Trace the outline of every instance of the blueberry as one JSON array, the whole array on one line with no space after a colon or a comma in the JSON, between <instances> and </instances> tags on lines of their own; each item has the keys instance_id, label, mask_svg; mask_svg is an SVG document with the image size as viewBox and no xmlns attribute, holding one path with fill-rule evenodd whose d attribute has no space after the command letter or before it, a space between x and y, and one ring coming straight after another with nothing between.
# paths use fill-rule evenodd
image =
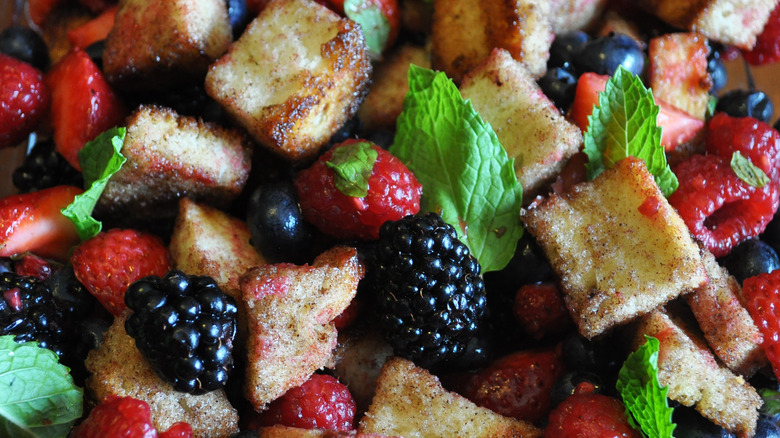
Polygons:
<instances>
[{"instance_id":1,"label":"blueberry","mask_svg":"<svg viewBox=\"0 0 780 438\"><path fill-rule=\"evenodd\" d=\"M644 68L644 54L638 43L627 35L619 33L611 33L610 35L594 39L584 44L575 57L575 68L578 73L593 72L603 75L613 75L617 69L621 65L629 71L637 75L641 75Z\"/></svg>"},{"instance_id":2,"label":"blueberry","mask_svg":"<svg viewBox=\"0 0 780 438\"><path fill-rule=\"evenodd\" d=\"M270 262L299 262L306 258L310 245L312 233L310 225L304 221L294 188L290 182L274 182L261 185L251 195L248 208L248 223L253 243Z\"/></svg>"},{"instance_id":3,"label":"blueberry","mask_svg":"<svg viewBox=\"0 0 780 438\"><path fill-rule=\"evenodd\" d=\"M556 35L554 40L550 48L550 56L547 63L548 69L559 67L571 71L574 69L574 59L577 53L582 47L586 43L590 40L589 35L581 31L574 31L564 34Z\"/></svg>"},{"instance_id":4,"label":"blueberry","mask_svg":"<svg viewBox=\"0 0 780 438\"><path fill-rule=\"evenodd\" d=\"M86 53L97 66L101 69L103 68L103 57L105 50L105 40L99 40L89 45L85 50Z\"/></svg>"},{"instance_id":5,"label":"blueberry","mask_svg":"<svg viewBox=\"0 0 780 438\"><path fill-rule=\"evenodd\" d=\"M600 377L594 373L586 371L571 371L566 373L555 382L551 391L551 406L556 406L574 393L578 385L585 383L592 385L594 394L604 393L602 381Z\"/></svg>"},{"instance_id":6,"label":"blueberry","mask_svg":"<svg viewBox=\"0 0 780 438\"><path fill-rule=\"evenodd\" d=\"M765 415L760 415L758 419L755 433L754 438L780 438L780 427L777 422L775 418Z\"/></svg>"},{"instance_id":7,"label":"blueberry","mask_svg":"<svg viewBox=\"0 0 780 438\"><path fill-rule=\"evenodd\" d=\"M563 68L555 67L548 70L538 81L540 87L545 94L556 106L562 113L566 111L573 101L575 96L577 82L577 78L568 71Z\"/></svg>"},{"instance_id":8,"label":"blueberry","mask_svg":"<svg viewBox=\"0 0 780 438\"><path fill-rule=\"evenodd\" d=\"M250 15L246 0L226 0L227 2L228 14L234 40L236 39L241 35L248 24L251 20L251 15Z\"/></svg>"},{"instance_id":9,"label":"blueberry","mask_svg":"<svg viewBox=\"0 0 780 438\"><path fill-rule=\"evenodd\" d=\"M774 109L773 104L769 96L763 92L756 90L751 90L737 89L726 92L719 99L716 106L716 111L721 111L733 117L752 117L767 123L772 119Z\"/></svg>"},{"instance_id":10,"label":"blueberry","mask_svg":"<svg viewBox=\"0 0 780 438\"><path fill-rule=\"evenodd\" d=\"M751 277L763 273L771 272L776 269L780 268L780 261L776 252L770 245L757 238L745 240L733 249L730 254L718 260L741 284L745 278Z\"/></svg>"},{"instance_id":11,"label":"blueberry","mask_svg":"<svg viewBox=\"0 0 780 438\"><path fill-rule=\"evenodd\" d=\"M7 28L0 33L0 52L8 55L28 63L41 70L45 70L48 66L50 61L47 45L39 34L30 28L18 25L14 25Z\"/></svg>"},{"instance_id":12,"label":"blueberry","mask_svg":"<svg viewBox=\"0 0 780 438\"><path fill-rule=\"evenodd\" d=\"M725 86L728 80L728 75L723 61L718 57L712 57L708 56L707 61L707 70L712 79L712 84L710 90L710 94L716 94Z\"/></svg>"}]
</instances>

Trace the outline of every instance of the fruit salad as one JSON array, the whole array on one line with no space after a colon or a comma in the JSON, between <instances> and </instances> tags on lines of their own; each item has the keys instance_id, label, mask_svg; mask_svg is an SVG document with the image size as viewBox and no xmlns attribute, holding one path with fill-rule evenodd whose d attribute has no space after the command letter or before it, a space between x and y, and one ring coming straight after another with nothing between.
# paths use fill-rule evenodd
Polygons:
<instances>
[{"instance_id":1,"label":"fruit salad","mask_svg":"<svg viewBox=\"0 0 780 438\"><path fill-rule=\"evenodd\" d=\"M670 0L640 6L627 1L303 0L0 0L0 359L0 436L321 437L780 437L780 258L780 139L772 99L780 95L772 80L780 54L780 7L773 1L710 0L683 12Z\"/></svg>"}]
</instances>

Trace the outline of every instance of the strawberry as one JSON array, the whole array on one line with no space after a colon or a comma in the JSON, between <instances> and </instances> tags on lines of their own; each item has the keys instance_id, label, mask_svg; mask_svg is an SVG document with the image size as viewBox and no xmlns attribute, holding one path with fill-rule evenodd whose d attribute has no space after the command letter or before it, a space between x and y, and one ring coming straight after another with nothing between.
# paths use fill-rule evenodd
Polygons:
<instances>
[{"instance_id":1,"label":"strawberry","mask_svg":"<svg viewBox=\"0 0 780 438\"><path fill-rule=\"evenodd\" d=\"M31 19L36 25L43 26L50 13L63 1L61 0L28 0L28 12Z\"/></svg>"},{"instance_id":2,"label":"strawberry","mask_svg":"<svg viewBox=\"0 0 780 438\"><path fill-rule=\"evenodd\" d=\"M44 82L42 72L31 65L7 55L0 53L0 148L15 146L25 139L37 126L42 119L49 105L50 95L49 89Z\"/></svg>"},{"instance_id":3,"label":"strawberry","mask_svg":"<svg viewBox=\"0 0 780 438\"><path fill-rule=\"evenodd\" d=\"M294 183L305 219L327 234L340 238L378 239L380 226L387 221L392 221L419 212L422 187L411 172L402 162L385 150L368 141L351 139L337 145L323 155L310 167L300 172L296 177ZM351 189L361 185L349 177L345 177L338 169L352 169L362 167L367 175L363 192L359 194L344 188L343 183ZM369 154L375 154L375 160L371 160Z\"/></svg>"},{"instance_id":4,"label":"strawberry","mask_svg":"<svg viewBox=\"0 0 780 438\"><path fill-rule=\"evenodd\" d=\"M29 251L44 257L60 260L66 260L71 247L77 244L79 239L76 229L72 222L60 213L61 209L73 202L74 197L82 192L80 188L69 186L56 186L51 188L25 194L13 195L0 199L0 257L8 257Z\"/></svg>"},{"instance_id":5,"label":"strawberry","mask_svg":"<svg viewBox=\"0 0 780 438\"><path fill-rule=\"evenodd\" d=\"M116 316L120 314L127 308L124 301L124 294L130 284L146 276L164 276L171 268L169 251L160 238L152 234L129 229L112 229L87 240L75 249L70 259L76 277L99 302L111 313Z\"/></svg>"},{"instance_id":6,"label":"strawberry","mask_svg":"<svg viewBox=\"0 0 780 438\"><path fill-rule=\"evenodd\" d=\"M773 368L775 376L780 377L780 270L776 270L769 273L763 273L756 276L746 278L743 282L743 295L745 299L745 305L753 320L763 335L762 347Z\"/></svg>"},{"instance_id":7,"label":"strawberry","mask_svg":"<svg viewBox=\"0 0 780 438\"><path fill-rule=\"evenodd\" d=\"M502 415L532 422L539 422L547 416L551 408L551 392L555 381L565 373L565 366L558 349L547 349L545 350L532 350L517 352L499 359L475 375L468 384L465 396L476 404L490 409Z\"/></svg>"},{"instance_id":8,"label":"strawberry","mask_svg":"<svg viewBox=\"0 0 780 438\"><path fill-rule=\"evenodd\" d=\"M393 45L397 38L401 24L401 11L397 0L317 0L318 2L327 6L333 10L359 23L362 27L370 49L378 49L378 53L373 53L373 55L378 57L384 50ZM385 29L387 32L387 39L381 47L372 47L370 42L372 38L376 39ZM376 15L369 13L375 11L381 13L386 22L387 29L383 28L382 23L377 23L370 20Z\"/></svg>"},{"instance_id":9,"label":"strawberry","mask_svg":"<svg viewBox=\"0 0 780 438\"><path fill-rule=\"evenodd\" d=\"M158 434L151 420L151 410L148 404L144 401L128 397L121 397L114 395L109 395L91 411L88 417L68 435L72 438L102 438L107 437L126 438L191 438L193 435L191 425L181 422L175 423L166 431Z\"/></svg>"},{"instance_id":10,"label":"strawberry","mask_svg":"<svg viewBox=\"0 0 780 438\"><path fill-rule=\"evenodd\" d=\"M73 48L46 74L46 81L52 91L51 113L56 149L77 170L81 170L78 160L78 152L86 143L107 129L122 124L125 114L125 110L121 102L105 79L101 71L84 51L78 48Z\"/></svg>"},{"instance_id":11,"label":"strawberry","mask_svg":"<svg viewBox=\"0 0 780 438\"><path fill-rule=\"evenodd\" d=\"M570 328L573 323L564 303L562 294L554 283L539 283L522 286L516 294L514 304L514 313L523 331L536 340L540 340L549 335L562 333Z\"/></svg>"},{"instance_id":12,"label":"strawberry","mask_svg":"<svg viewBox=\"0 0 780 438\"><path fill-rule=\"evenodd\" d=\"M544 433L544 438L640 438L642 435L631 427L628 421L623 404L616 398L594 393L592 386L585 385L584 387L577 387L574 394L570 396L556 407L549 415L549 423Z\"/></svg>"},{"instance_id":13,"label":"strawberry","mask_svg":"<svg viewBox=\"0 0 780 438\"><path fill-rule=\"evenodd\" d=\"M263 423L268 426L279 424L286 426L310 429L321 429L339 431L348 431L354 429L354 420L356 409L356 405L352 395L347 387L330 375L314 374L300 386L290 389L280 398L270 404L262 419Z\"/></svg>"},{"instance_id":14,"label":"strawberry","mask_svg":"<svg viewBox=\"0 0 780 438\"><path fill-rule=\"evenodd\" d=\"M72 29L67 32L67 37L72 46L84 49L95 42L105 39L113 26L115 17L119 7L115 5L104 10L101 14L89 21L79 26Z\"/></svg>"},{"instance_id":15,"label":"strawberry","mask_svg":"<svg viewBox=\"0 0 780 438\"><path fill-rule=\"evenodd\" d=\"M758 36L754 47L750 50L743 50L742 53L745 60L752 65L760 65L772 63L780 60L780 4L771 13L762 31Z\"/></svg>"},{"instance_id":16,"label":"strawberry","mask_svg":"<svg viewBox=\"0 0 780 438\"><path fill-rule=\"evenodd\" d=\"M691 140L704 127L704 122L691 116L685 112L657 99L656 103L660 109L657 119L657 125L663 128L661 142L667 151L673 150L680 144ZM583 74L578 81L575 98L570 111L570 117L584 132L588 129L588 117L598 102L598 94L605 89L608 76L589 72Z\"/></svg>"}]
</instances>

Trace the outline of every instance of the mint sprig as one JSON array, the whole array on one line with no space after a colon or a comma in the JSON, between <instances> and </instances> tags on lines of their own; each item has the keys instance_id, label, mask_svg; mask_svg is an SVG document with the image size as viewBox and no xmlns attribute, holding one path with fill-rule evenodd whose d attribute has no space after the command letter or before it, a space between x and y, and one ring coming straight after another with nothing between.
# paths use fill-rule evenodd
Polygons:
<instances>
[{"instance_id":1,"label":"mint sprig","mask_svg":"<svg viewBox=\"0 0 780 438\"><path fill-rule=\"evenodd\" d=\"M446 222L454 226L460 237L479 261L484 272L503 269L512 257L523 231L519 216L522 200L522 188L513 169L513 161L508 156L490 125L482 120L469 101L463 99L455 84L443 73L412 65L409 70L409 91L404 102L403 110L397 121L396 137L389 151L404 162L423 186L422 211L437 211Z\"/></svg>"},{"instance_id":2,"label":"mint sprig","mask_svg":"<svg viewBox=\"0 0 780 438\"><path fill-rule=\"evenodd\" d=\"M770 180L763 170L753 164L751 160L743 155L738 151L734 151L730 163L731 168L742 181L754 187L761 188L765 186Z\"/></svg>"},{"instance_id":3,"label":"mint sprig","mask_svg":"<svg viewBox=\"0 0 780 438\"><path fill-rule=\"evenodd\" d=\"M762 399L763 403L760 409L760 412L768 416L774 416L780 414L780 391L773 390L766 388L758 390L758 392Z\"/></svg>"},{"instance_id":4,"label":"mint sprig","mask_svg":"<svg viewBox=\"0 0 780 438\"><path fill-rule=\"evenodd\" d=\"M337 189L344 195L357 198L361 198L367 196L368 192L368 183L378 156L377 150L373 148L371 143L367 142L357 142L339 146L334 149L330 160L324 164L334 172L334 183Z\"/></svg>"},{"instance_id":5,"label":"mint sprig","mask_svg":"<svg viewBox=\"0 0 780 438\"><path fill-rule=\"evenodd\" d=\"M389 21L385 14L377 3L369 0L344 0L344 11L346 16L360 25L363 31L366 47L367 45L369 56L373 59L381 59L382 53L387 46L391 29Z\"/></svg>"},{"instance_id":6,"label":"mint sprig","mask_svg":"<svg viewBox=\"0 0 780 438\"><path fill-rule=\"evenodd\" d=\"M0 436L27 437L63 437L67 436L73 423L82 416L83 391L75 385L67 367L59 364L55 353L32 342L20 344L14 341L12 335L0 336Z\"/></svg>"},{"instance_id":7,"label":"mint sprig","mask_svg":"<svg viewBox=\"0 0 780 438\"><path fill-rule=\"evenodd\" d=\"M645 436L659 438L671 438L676 425L672 421L673 408L669 407L667 397L668 388L661 386L658 380L658 358L660 346L658 339L645 335L646 342L636 351L630 354L619 371L616 387L622 398L628 414L629 422Z\"/></svg>"},{"instance_id":8,"label":"mint sprig","mask_svg":"<svg viewBox=\"0 0 780 438\"><path fill-rule=\"evenodd\" d=\"M588 179L593 179L603 171L622 159L631 156L643 159L665 197L671 195L678 186L678 180L667 164L664 148L661 144L661 128L656 125L659 108L654 101L651 90L645 87L638 77L621 66L607 82L605 90L599 94L599 104L588 118L589 125L584 137L584 150L589 160L586 166Z\"/></svg>"},{"instance_id":9,"label":"mint sprig","mask_svg":"<svg viewBox=\"0 0 780 438\"><path fill-rule=\"evenodd\" d=\"M86 240L98 234L102 228L102 223L92 217L92 212L110 177L120 169L127 159L120 153L126 132L125 127L114 127L102 133L88 143L79 151L78 156L87 190L81 194L76 196L73 202L61 210L62 214L69 218L74 224L81 239Z\"/></svg>"}]
</instances>

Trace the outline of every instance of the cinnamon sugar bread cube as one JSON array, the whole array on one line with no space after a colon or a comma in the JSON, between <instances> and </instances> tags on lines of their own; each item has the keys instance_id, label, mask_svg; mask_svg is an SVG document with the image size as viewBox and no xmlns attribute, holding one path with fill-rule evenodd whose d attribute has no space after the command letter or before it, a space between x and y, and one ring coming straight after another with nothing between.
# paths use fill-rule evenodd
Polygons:
<instances>
[{"instance_id":1,"label":"cinnamon sugar bread cube","mask_svg":"<svg viewBox=\"0 0 780 438\"><path fill-rule=\"evenodd\" d=\"M636 3L672 26L700 33L712 40L746 49L750 49L754 46L757 35L761 33L771 12L777 4L777 0L703 0L691 1L669 0L651 0Z\"/></svg>"},{"instance_id":2,"label":"cinnamon sugar bread cube","mask_svg":"<svg viewBox=\"0 0 780 438\"><path fill-rule=\"evenodd\" d=\"M98 402L111 394L123 397L131 397L147 402L151 409L151 418L156 430L166 430L173 424L181 421L191 424L194 438L227 438L238 431L238 414L228 400L224 390L218 390L199 395L194 395L177 391L158 376L135 345L135 340L126 333L124 326L127 314L117 317L106 332L98 349L90 351L85 362L86 368L91 374L86 383L87 388Z\"/></svg>"},{"instance_id":3,"label":"cinnamon sugar bread cube","mask_svg":"<svg viewBox=\"0 0 780 438\"><path fill-rule=\"evenodd\" d=\"M551 0L552 6L551 23L554 34L559 35L576 30L587 29L599 19L607 3L607 0Z\"/></svg>"},{"instance_id":4,"label":"cinnamon sugar bread cube","mask_svg":"<svg viewBox=\"0 0 780 438\"><path fill-rule=\"evenodd\" d=\"M358 259L356 249L339 245L319 255L311 265L298 266L287 263L268 265L250 268L240 280L243 302L248 319L248 357L245 388L246 397L258 411L293 387L301 385L317 370L331 364L337 341L337 332L332 322L349 304L356 293L357 285L365 270Z\"/></svg>"},{"instance_id":5,"label":"cinnamon sugar bread cube","mask_svg":"<svg viewBox=\"0 0 780 438\"><path fill-rule=\"evenodd\" d=\"M515 170L524 192L524 199L532 200L542 187L559 173L570 157L578 151L582 140L582 134L579 128L566 120L552 102L547 98L525 66L512 58L506 50L494 49L486 60L467 74L459 88L464 98L469 99L482 118L492 126L510 158L514 159Z\"/></svg>"},{"instance_id":6,"label":"cinnamon sugar bread cube","mask_svg":"<svg viewBox=\"0 0 780 438\"><path fill-rule=\"evenodd\" d=\"M233 38L225 0L121 0L114 25L106 39L103 61L104 71L108 80L116 86L134 88L165 87L189 80L202 81L210 64L226 52Z\"/></svg>"},{"instance_id":7,"label":"cinnamon sugar bread cube","mask_svg":"<svg viewBox=\"0 0 780 438\"><path fill-rule=\"evenodd\" d=\"M245 136L237 131L228 129L190 117L179 115L169 108L143 105L127 118L127 131L121 153L128 159L120 170L112 176L98 202L96 209L101 215L124 218L155 218L172 219L177 215L179 199L186 196L198 201L224 208L241 192L250 172L251 160L251 150Z\"/></svg>"},{"instance_id":8,"label":"cinnamon sugar bread cube","mask_svg":"<svg viewBox=\"0 0 780 438\"><path fill-rule=\"evenodd\" d=\"M506 49L515 59L523 62L534 77L541 77L545 72L549 51L554 35L552 30L551 17L553 13L550 2L543 0L513 0L509 1L495 0L482 1L476 0L434 0L434 9L431 38L432 42L433 66L443 71L458 84L464 75L484 60L495 47Z\"/></svg>"},{"instance_id":9,"label":"cinnamon sugar bread cube","mask_svg":"<svg viewBox=\"0 0 780 438\"><path fill-rule=\"evenodd\" d=\"M581 334L587 338L591 338L654 309L681 294L689 292L707 282L707 276L697 246L693 241L685 224L665 198L641 159L630 157L620 161L593 180L578 184L568 193L552 195L536 207L520 212L527 231L534 235L560 279L566 305Z\"/></svg>"},{"instance_id":10,"label":"cinnamon sugar bread cube","mask_svg":"<svg viewBox=\"0 0 780 438\"><path fill-rule=\"evenodd\" d=\"M445 391L438 378L422 368L415 366L411 361L397 357L392 357L384 364L377 383L376 394L368 411L361 420L358 429L359 433L375 433L413 438L437 438L441 437L478 438L521 438L542 437L542 432L530 423L503 416L487 408L478 406L469 400L453 392Z\"/></svg>"},{"instance_id":11,"label":"cinnamon sugar bread cube","mask_svg":"<svg viewBox=\"0 0 780 438\"><path fill-rule=\"evenodd\" d=\"M314 157L344 122L354 115L368 90L371 65L360 26L312 0L272 0L249 25L241 37L231 45L228 53L210 67L205 84L207 93L214 99L261 144L273 152L291 161Z\"/></svg>"},{"instance_id":12,"label":"cinnamon sugar bread cube","mask_svg":"<svg viewBox=\"0 0 780 438\"><path fill-rule=\"evenodd\" d=\"M392 347L387 343L377 327L349 327L344 331L340 331L338 335L338 343L335 353L335 362L332 370L334 375L349 388L356 403L358 413L364 412L368 407L374 395L376 381L385 362L393 353Z\"/></svg>"},{"instance_id":13,"label":"cinnamon sugar bread cube","mask_svg":"<svg viewBox=\"0 0 780 438\"><path fill-rule=\"evenodd\" d=\"M645 335L657 338L661 344L658 359L658 378L661 385L668 387L667 397L686 406L692 406L707 419L742 438L752 437L755 431L759 408L763 402L756 390L740 376L736 375L718 363L702 339L680 320L661 311L657 310L640 319L634 341L635 349L645 342Z\"/></svg>"},{"instance_id":14,"label":"cinnamon sugar bread cube","mask_svg":"<svg viewBox=\"0 0 780 438\"><path fill-rule=\"evenodd\" d=\"M768 364L768 360L762 349L763 336L746 309L740 302L741 288L736 279L724 268L718 264L714 256L706 248L701 256L709 278L709 283L697 289L692 293L684 296L708 344L717 357L732 371L748 378L752 376L761 368Z\"/></svg>"}]
</instances>

